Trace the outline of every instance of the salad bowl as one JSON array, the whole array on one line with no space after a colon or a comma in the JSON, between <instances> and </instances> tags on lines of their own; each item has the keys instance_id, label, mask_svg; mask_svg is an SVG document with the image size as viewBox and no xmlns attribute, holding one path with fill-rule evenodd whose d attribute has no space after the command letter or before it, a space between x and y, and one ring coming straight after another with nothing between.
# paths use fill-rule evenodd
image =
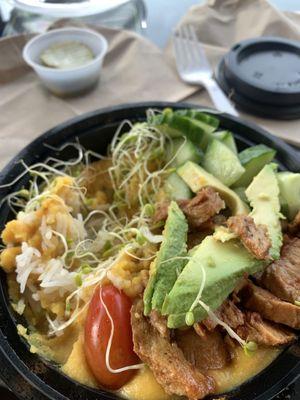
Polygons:
<instances>
[{"instance_id":1,"label":"salad bowl","mask_svg":"<svg viewBox=\"0 0 300 400\"><path fill-rule=\"evenodd\" d=\"M74 381L60 372L57 366L50 362L43 360L37 355L30 352L27 344L18 334L16 325L24 322L22 318L15 315L9 303L5 274L1 270L0 299L0 372L0 377L7 386L21 399L50 399L57 400L70 399L75 400L92 399L118 399L114 393L89 388ZM62 147L63 143L78 141L87 149L104 154L118 126L125 120L136 122L145 120L148 108L160 110L169 107L174 109L201 108L192 104L182 103L151 102L136 104L126 104L94 111L72 119L53 128L40 136L21 151L3 170L0 175L0 186L14 181L19 176L23 169L20 159L28 165L38 162L42 162L49 157L58 157L56 149ZM226 398L234 400L270 400L283 390L290 400L297 400L300 395L300 385L297 379L300 374L300 350L299 343L297 342L284 350L265 370L231 392L226 394ZM243 150L249 146L257 144L264 144L275 149L277 153L276 160L281 170L300 172L300 161L298 153L288 145L256 125L225 114L217 113L222 129L233 131L239 150ZM29 181L25 175L21 180L0 190L0 195L3 199L8 193L19 189ZM0 224L1 230L10 217L10 208L3 203L0 212ZM73 157L72 149L66 147L58 156L66 161ZM205 109L207 113L216 114L215 110Z\"/></svg>"}]
</instances>

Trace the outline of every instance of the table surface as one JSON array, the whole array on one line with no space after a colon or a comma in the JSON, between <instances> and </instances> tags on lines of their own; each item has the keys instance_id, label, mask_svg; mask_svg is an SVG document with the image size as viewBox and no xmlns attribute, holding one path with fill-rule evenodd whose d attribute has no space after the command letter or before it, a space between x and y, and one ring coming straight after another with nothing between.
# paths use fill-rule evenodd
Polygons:
<instances>
[{"instance_id":1,"label":"table surface","mask_svg":"<svg viewBox=\"0 0 300 400\"><path fill-rule=\"evenodd\" d=\"M148 38L161 48L165 46L174 26L191 6L194 5L203 3L205 1L185 0L144 0L147 8L147 15L148 27L145 36ZM271 0L270 2L280 9L287 11L300 11L300 0ZM7 400L17 400L17 398L5 389L0 387L0 398ZM282 400L291 399L289 394L282 393L273 400ZM293 384L293 393L300 393L300 380ZM176 6L174 7L175 1L176 1Z\"/></svg>"}]
</instances>

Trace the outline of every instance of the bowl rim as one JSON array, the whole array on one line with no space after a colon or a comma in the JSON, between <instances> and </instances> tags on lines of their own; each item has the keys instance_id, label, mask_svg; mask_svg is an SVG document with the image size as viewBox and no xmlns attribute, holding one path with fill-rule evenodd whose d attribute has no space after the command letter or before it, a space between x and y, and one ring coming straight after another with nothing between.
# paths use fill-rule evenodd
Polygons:
<instances>
[{"instance_id":1,"label":"bowl rim","mask_svg":"<svg viewBox=\"0 0 300 400\"><path fill-rule=\"evenodd\" d=\"M47 32L39 34L30 39L23 48L22 55L25 62L36 71L37 70L54 73L55 74L66 74L74 71L83 70L88 67L101 61L105 56L108 50L108 44L107 40L104 35L92 29L87 28L69 27L64 27L51 30ZM72 32L83 32L95 37L102 42L102 49L93 59L86 63L82 65L70 68L63 68L63 69L48 67L34 61L32 59L29 54L30 48L36 46L39 42L41 40L46 37L57 36L55 35L61 34L61 38L57 39L59 43L65 34L71 33Z\"/></svg>"},{"instance_id":2,"label":"bowl rim","mask_svg":"<svg viewBox=\"0 0 300 400\"><path fill-rule=\"evenodd\" d=\"M108 115L107 125L111 122L116 122L108 116L111 113L116 115L122 111L128 113L135 111L140 112L145 112L149 108L157 108L162 109L168 107L177 109L184 108L195 108L219 115L222 123L222 116L226 120L242 126L247 126L251 131L255 130L259 135L263 135L267 140L275 143L277 148L288 154L294 164L296 169L300 169L300 159L298 153L292 147L255 124L225 113L220 113L208 107L202 107L196 104L181 102L169 102L151 101L153 102L133 103L128 103L115 106L98 109L67 120L46 131L22 149L0 172L0 183L6 183L10 178L10 174L15 174L16 163L31 150L36 146L41 147L44 142L59 137L59 135L64 129L68 130L66 136L61 136L60 142L63 143L67 141L70 136L73 140L76 136L72 131L72 127L79 123L89 119ZM65 399L64 395L56 391L56 388L46 383L33 371L29 367L16 353L14 349L6 339L5 334L0 324L0 358L5 359L11 369L12 369L22 376L36 391L47 398L56 399ZM300 359L297 364L289 370L283 378L278 380L273 386L265 389L265 391L258 395L256 394L255 400L269 400L297 379L300 375ZM117 397L109 397L110 393L101 391L100 389L98 398L102 398L103 393L105 399L111 399ZM4 287L0 283L0 297L3 297L6 305L8 300L4 294ZM243 384L229 393L237 400L236 392ZM6 318L11 319L10 310L6 309ZM65 377L74 384L76 385L76 381L69 377ZM13 354L11 359L8 353L9 349ZM77 383L79 387L86 388L84 385ZM90 391L95 393L95 389L88 388ZM244 384L251 384L251 379ZM10 321L15 325L15 320ZM42 358L43 363L48 364ZM88 132L89 127L85 128ZM237 137L242 135L238 134Z\"/></svg>"},{"instance_id":3,"label":"bowl rim","mask_svg":"<svg viewBox=\"0 0 300 400\"><path fill-rule=\"evenodd\" d=\"M200 109L204 112L208 112L217 115L223 116L235 123L241 124L251 129L256 131L275 144L289 154L293 161L298 167L300 170L300 152L295 149L292 145L286 142L282 139L272 134L264 128L253 122L245 119L238 116L234 116L230 114L218 111L211 107L203 106L189 102L155 101L146 101L144 102L131 102L98 108L70 118L52 127L43 132L30 142L13 157L0 171L0 181L3 174L4 174L17 162L21 159L26 149L34 146L46 138L56 136L57 132L72 125L76 124L97 115L107 114L108 113L121 111L125 109L137 108L145 109L158 107L159 109L168 108L191 108Z\"/></svg>"}]
</instances>

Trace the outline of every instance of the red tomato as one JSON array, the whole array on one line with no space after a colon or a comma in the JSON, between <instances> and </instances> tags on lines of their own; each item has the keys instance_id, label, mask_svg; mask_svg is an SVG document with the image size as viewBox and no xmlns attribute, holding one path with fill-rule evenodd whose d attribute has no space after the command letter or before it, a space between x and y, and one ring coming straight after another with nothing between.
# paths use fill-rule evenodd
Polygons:
<instances>
[{"instance_id":1,"label":"red tomato","mask_svg":"<svg viewBox=\"0 0 300 400\"><path fill-rule=\"evenodd\" d=\"M130 299L121 291L112 285L105 286L96 288L90 303L85 324L85 338L84 343L86 359L90 368L94 375L101 385L109 389L115 390L121 388L135 374L136 370L127 370L123 372L113 373L107 367L105 358L108 344L112 329L112 324L105 309L105 305L113 321L114 331L109 357L109 364L112 369L117 369L138 363L138 358L133 349L132 331L130 321L130 311L132 304Z\"/></svg>"}]
</instances>

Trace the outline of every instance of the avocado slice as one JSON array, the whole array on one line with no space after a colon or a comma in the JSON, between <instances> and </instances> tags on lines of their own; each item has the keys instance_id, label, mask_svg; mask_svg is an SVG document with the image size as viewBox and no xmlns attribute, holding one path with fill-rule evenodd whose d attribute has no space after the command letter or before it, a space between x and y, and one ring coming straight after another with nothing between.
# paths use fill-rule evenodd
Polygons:
<instances>
[{"instance_id":1,"label":"avocado slice","mask_svg":"<svg viewBox=\"0 0 300 400\"><path fill-rule=\"evenodd\" d=\"M225 186L230 186L236 182L243 174L245 171L244 167L241 164L236 154L233 153L225 144L218 140L214 138L208 145L204 157L202 164L204 168L222 182Z\"/></svg>"},{"instance_id":2,"label":"avocado slice","mask_svg":"<svg viewBox=\"0 0 300 400\"><path fill-rule=\"evenodd\" d=\"M245 169L244 174L234 183L234 187L237 187L241 186L246 187L250 184L252 180L260 171L265 165L271 162L274 158L276 154L275 150L263 144L260 144L255 146L249 147L238 154L241 163Z\"/></svg>"},{"instance_id":3,"label":"avocado slice","mask_svg":"<svg viewBox=\"0 0 300 400\"><path fill-rule=\"evenodd\" d=\"M202 267L205 272L205 280L204 289L201 296L201 300L210 307L212 311L218 308L234 289L239 279L246 273L254 273L259 271L263 268L264 262L257 260L242 246L238 240L230 240L223 243L217 240L212 236L207 236L201 243L193 253L192 257L183 270L177 279L172 289L166 297L163 305L162 312L164 315L168 315L168 328L178 328L186 325L185 318L197 296L203 278ZM206 311L198 304L193 310L194 320L196 322L203 320L207 315Z\"/></svg>"},{"instance_id":4,"label":"avocado slice","mask_svg":"<svg viewBox=\"0 0 300 400\"><path fill-rule=\"evenodd\" d=\"M185 136L190 140L196 144L203 150L205 150L208 143L213 137L212 133L216 130L215 124L211 125L210 123L210 119L204 118L201 119L198 114L198 119L187 116L192 114L187 113L187 109L185 113L172 112L174 111L170 109L165 109L162 114L159 114L149 118L149 124L160 128L164 132L173 138Z\"/></svg>"},{"instance_id":5,"label":"avocado slice","mask_svg":"<svg viewBox=\"0 0 300 400\"><path fill-rule=\"evenodd\" d=\"M269 254L272 259L278 259L280 256L280 251L282 243L282 231L280 221L280 207L279 194L280 194L278 181L276 174L277 164L267 164L252 181L252 182L245 191L247 197L253 209L250 214L253 218L256 224L264 224L267 228L269 237L271 241L271 246Z\"/></svg>"},{"instance_id":6,"label":"avocado slice","mask_svg":"<svg viewBox=\"0 0 300 400\"><path fill-rule=\"evenodd\" d=\"M167 295L173 286L179 273L180 273L187 262L187 237L188 225L185 216L178 206L176 202L172 201L168 209L168 216L163 234L163 240L151 271L151 275L144 293L144 312L146 316L154 309L160 311L166 295Z\"/></svg>"},{"instance_id":7,"label":"avocado slice","mask_svg":"<svg viewBox=\"0 0 300 400\"><path fill-rule=\"evenodd\" d=\"M277 177L278 179L281 198L281 205L283 213L288 217L288 219L292 220L300 209L300 173L295 173L287 171L277 173Z\"/></svg>"},{"instance_id":8,"label":"avocado slice","mask_svg":"<svg viewBox=\"0 0 300 400\"><path fill-rule=\"evenodd\" d=\"M231 210L233 215L246 214L250 213L248 207L233 190L230 189L226 186L220 181L212 175L205 170L200 166L190 161L189 161L177 169L178 174L186 183L194 193L197 193L202 187L209 186L213 187L220 195Z\"/></svg>"},{"instance_id":9,"label":"avocado slice","mask_svg":"<svg viewBox=\"0 0 300 400\"><path fill-rule=\"evenodd\" d=\"M223 130L225 131L220 131L214 132L214 134L215 138L219 140L227 146L234 154L238 155L238 152L236 143L233 135L232 132Z\"/></svg>"}]
</instances>

